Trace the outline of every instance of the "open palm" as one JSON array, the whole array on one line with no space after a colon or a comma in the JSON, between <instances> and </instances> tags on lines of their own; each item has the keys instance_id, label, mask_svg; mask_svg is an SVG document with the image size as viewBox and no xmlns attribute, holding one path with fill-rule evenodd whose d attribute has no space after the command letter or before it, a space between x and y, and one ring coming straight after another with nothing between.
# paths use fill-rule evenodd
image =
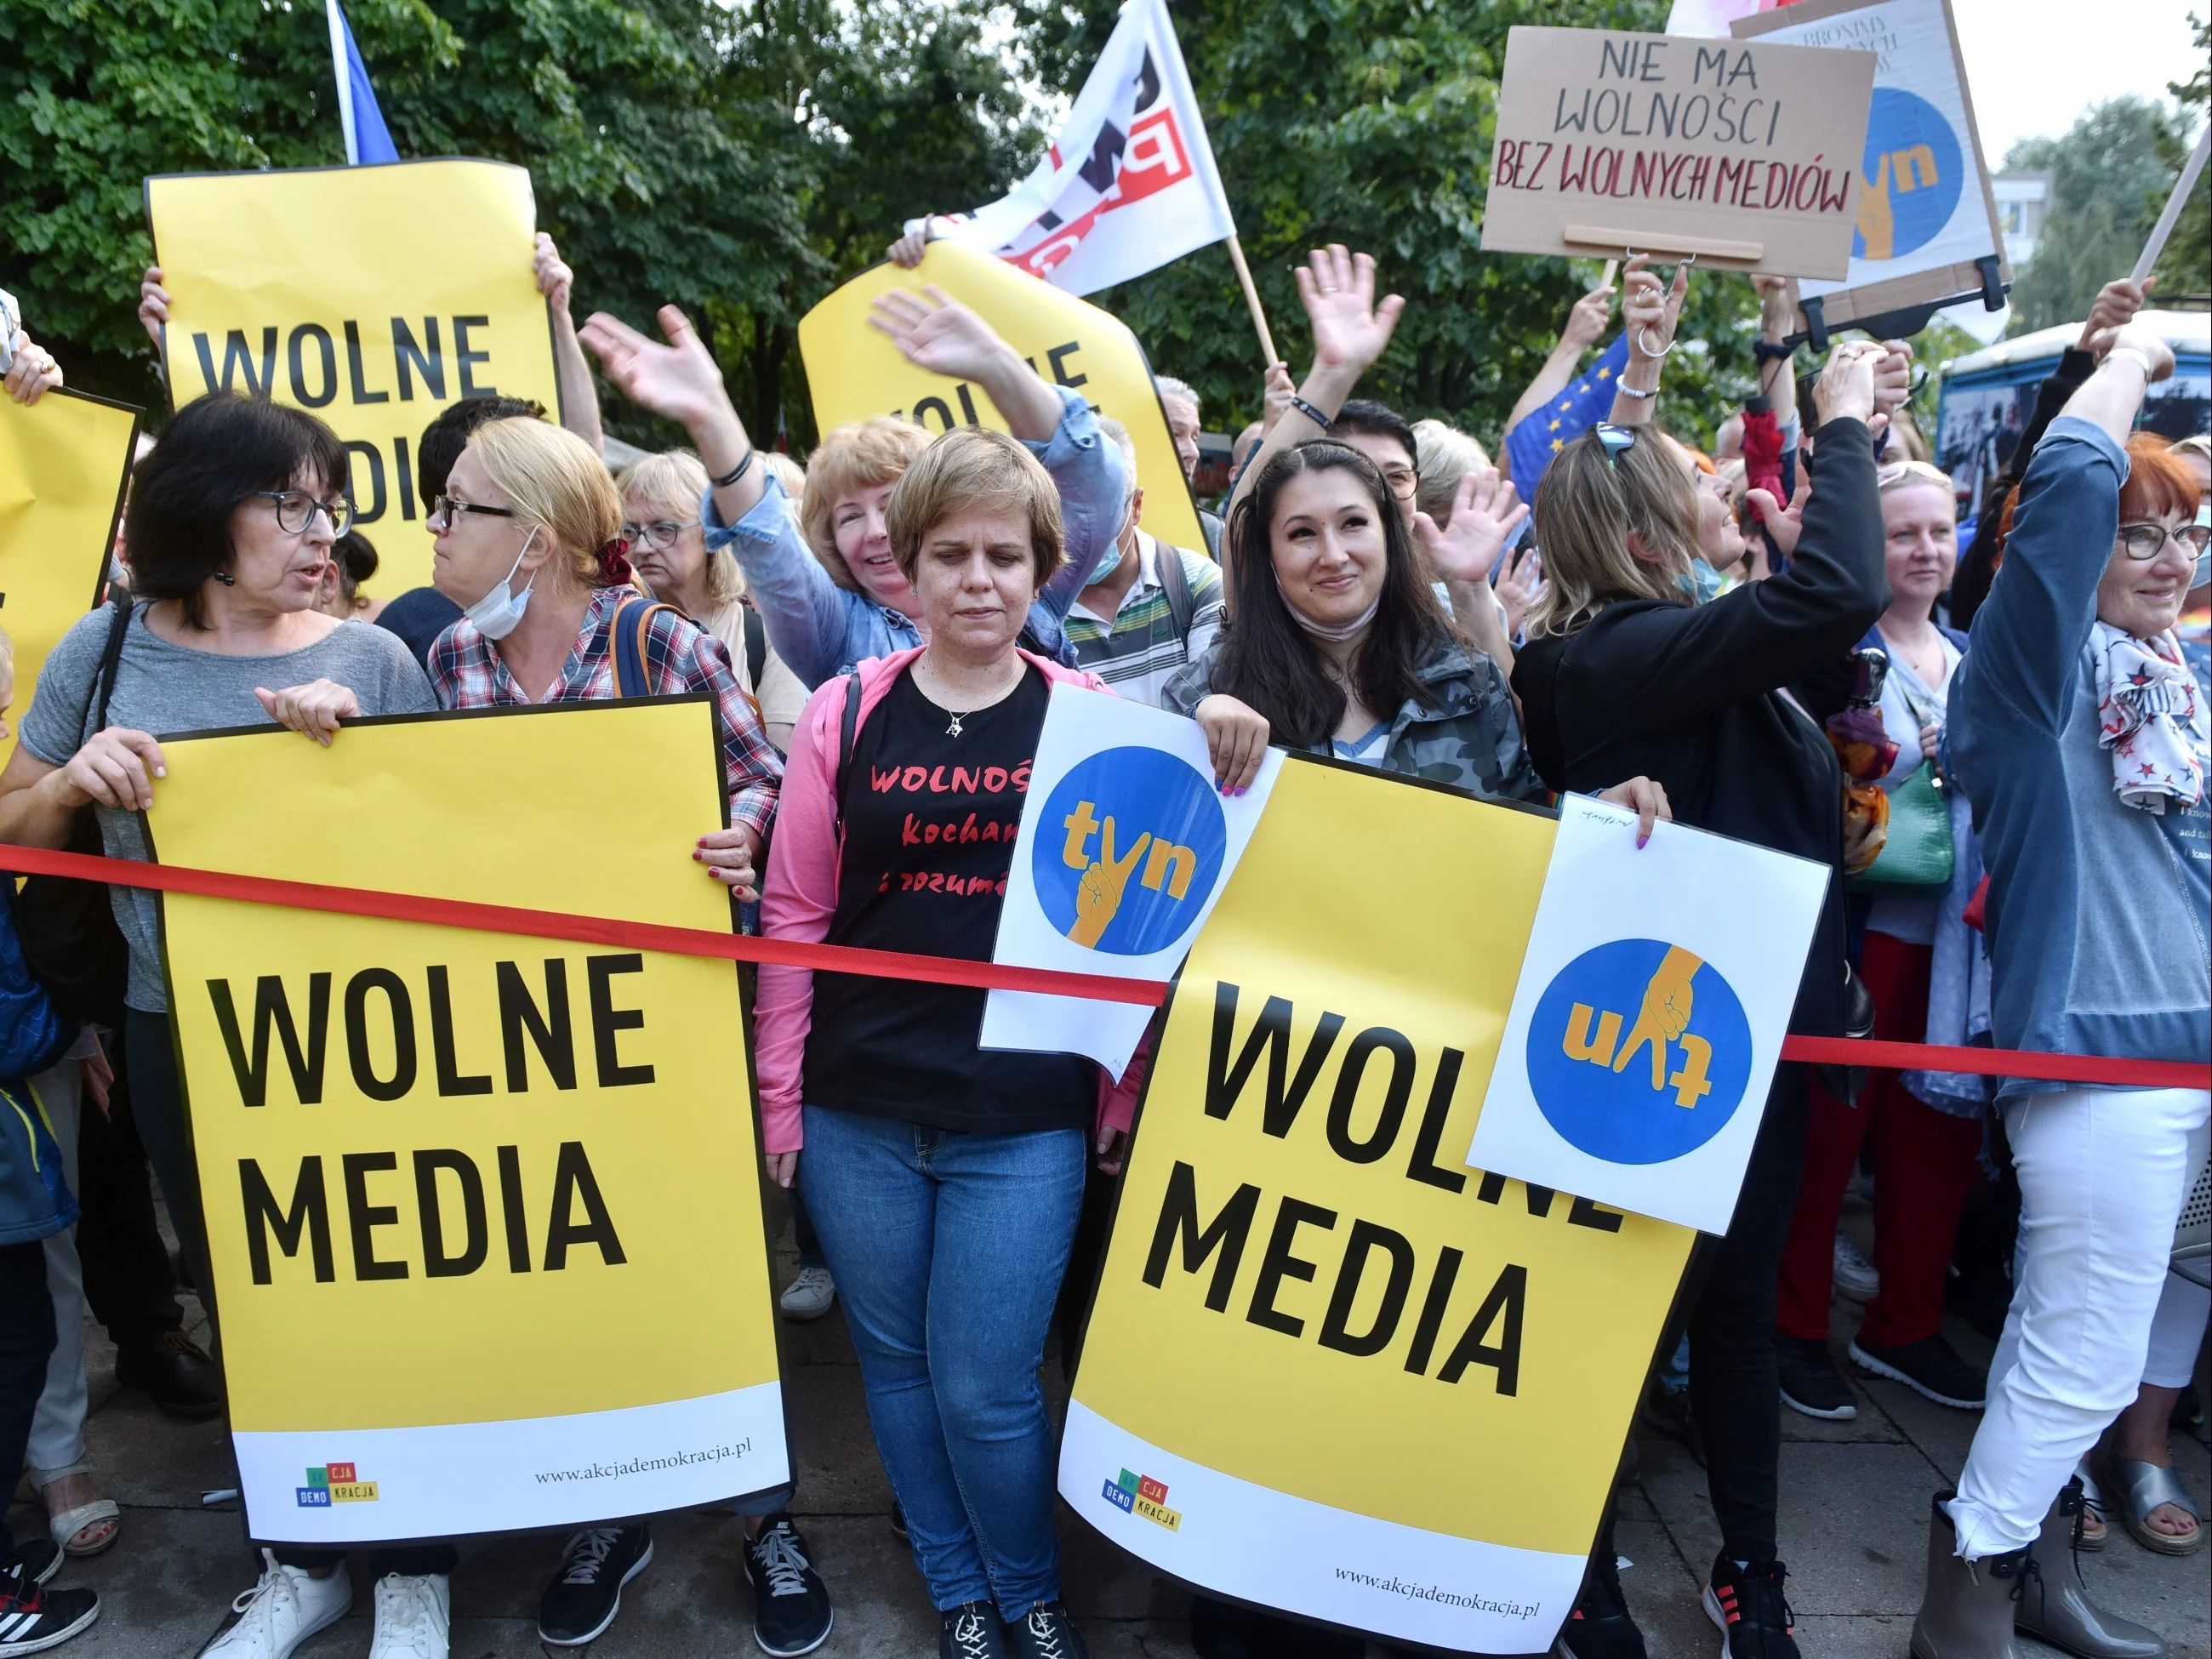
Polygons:
<instances>
[{"instance_id":1,"label":"open palm","mask_svg":"<svg viewBox=\"0 0 2212 1659\"><path fill-rule=\"evenodd\" d=\"M667 343L659 343L609 313L594 313L578 334L581 343L597 357L606 377L632 401L690 428L727 402L720 368L684 313L672 305L660 309L658 318Z\"/></svg>"},{"instance_id":2,"label":"open palm","mask_svg":"<svg viewBox=\"0 0 2212 1659\"><path fill-rule=\"evenodd\" d=\"M1440 526L1425 513L1415 514L1415 523L1438 577L1449 583L1474 584L1486 580L1493 564L1528 515L1528 507L1519 501L1512 482L1502 479L1493 467L1468 473L1462 480L1448 526Z\"/></svg>"},{"instance_id":3,"label":"open palm","mask_svg":"<svg viewBox=\"0 0 2212 1659\"><path fill-rule=\"evenodd\" d=\"M1377 360L1387 347L1405 301L1393 294L1376 304L1375 260L1367 253L1350 254L1342 245L1312 251L1307 265L1297 269L1297 283L1312 328L1317 364L1363 369Z\"/></svg>"},{"instance_id":4,"label":"open palm","mask_svg":"<svg viewBox=\"0 0 2212 1659\"><path fill-rule=\"evenodd\" d=\"M890 337L908 361L927 371L959 380L978 380L988 374L1004 345L1000 337L977 314L933 284L921 293L903 289L889 289L872 301L869 325Z\"/></svg>"}]
</instances>

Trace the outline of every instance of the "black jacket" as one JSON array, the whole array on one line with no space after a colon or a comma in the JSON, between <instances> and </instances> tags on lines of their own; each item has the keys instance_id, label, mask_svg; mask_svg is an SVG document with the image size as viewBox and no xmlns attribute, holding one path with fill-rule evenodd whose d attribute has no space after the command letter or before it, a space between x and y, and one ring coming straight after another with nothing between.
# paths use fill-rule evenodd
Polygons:
<instances>
[{"instance_id":1,"label":"black jacket","mask_svg":"<svg viewBox=\"0 0 2212 1659\"><path fill-rule=\"evenodd\" d=\"M1573 636L1534 639L1520 653L1511 681L1522 702L1527 741L1538 771L1553 789L1592 793L1642 773L1662 782L1678 821L1841 868L1841 770L1822 729L1781 690L1795 684L1844 684L1843 660L1886 608L1885 538L1869 434L1861 422L1832 420L1817 434L1811 462L1814 489L1796 550L1784 574L1739 586L1705 605L1654 600L1614 602ZM1845 940L1842 882L1831 882L1790 1029L1819 1036L1841 1033Z\"/></svg>"}]
</instances>

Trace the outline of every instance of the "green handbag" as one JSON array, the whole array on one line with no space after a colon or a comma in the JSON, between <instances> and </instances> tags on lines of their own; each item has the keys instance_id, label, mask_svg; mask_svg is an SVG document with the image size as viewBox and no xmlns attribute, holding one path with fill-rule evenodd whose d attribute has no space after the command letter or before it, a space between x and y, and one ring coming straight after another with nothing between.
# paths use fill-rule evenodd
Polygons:
<instances>
[{"instance_id":1,"label":"green handbag","mask_svg":"<svg viewBox=\"0 0 2212 1659\"><path fill-rule=\"evenodd\" d=\"M1887 838L1874 864L1863 875L1850 878L1850 890L1873 896L1929 897L1948 884L1954 875L1954 853L1948 801L1932 761L1926 760L1891 793Z\"/></svg>"}]
</instances>

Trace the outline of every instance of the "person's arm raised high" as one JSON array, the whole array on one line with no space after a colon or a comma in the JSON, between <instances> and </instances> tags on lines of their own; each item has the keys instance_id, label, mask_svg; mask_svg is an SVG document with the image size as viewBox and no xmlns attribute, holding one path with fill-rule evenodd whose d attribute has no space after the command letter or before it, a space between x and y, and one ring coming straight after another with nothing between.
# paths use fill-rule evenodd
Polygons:
<instances>
[{"instance_id":1,"label":"person's arm raised high","mask_svg":"<svg viewBox=\"0 0 2212 1659\"><path fill-rule=\"evenodd\" d=\"M1510 413L1503 428L1509 433L1525 418L1565 389L1572 380L1584 355L1599 341L1610 318L1613 288L1607 284L1591 290L1573 304L1556 344Z\"/></svg>"},{"instance_id":2,"label":"person's arm raised high","mask_svg":"<svg viewBox=\"0 0 2212 1659\"><path fill-rule=\"evenodd\" d=\"M535 239L533 272L541 295L547 300L552 320L556 372L561 396L561 424L591 445L595 453L604 454L605 444L596 388L569 309L574 272L561 258L552 236L539 231Z\"/></svg>"},{"instance_id":3,"label":"person's arm raised high","mask_svg":"<svg viewBox=\"0 0 2212 1659\"><path fill-rule=\"evenodd\" d=\"M1609 421L1616 426L1640 426L1652 422L1664 361L1672 351L1689 280L1689 264L1677 264L1671 285L1665 285L1647 268L1650 255L1632 255L1623 266L1623 327L1629 342L1628 362L1618 382Z\"/></svg>"}]
</instances>

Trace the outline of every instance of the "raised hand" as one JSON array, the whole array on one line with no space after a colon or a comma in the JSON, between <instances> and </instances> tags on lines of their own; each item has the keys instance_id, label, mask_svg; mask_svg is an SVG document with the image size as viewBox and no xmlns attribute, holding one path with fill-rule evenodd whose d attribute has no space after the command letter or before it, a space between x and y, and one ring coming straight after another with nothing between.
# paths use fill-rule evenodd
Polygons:
<instances>
[{"instance_id":1,"label":"raised hand","mask_svg":"<svg viewBox=\"0 0 2212 1659\"><path fill-rule=\"evenodd\" d=\"M1623 1072L1639 1048L1650 1046L1651 1084L1654 1091L1665 1087L1668 1044L1686 1032L1693 1009L1693 978L1702 962L1697 956L1678 946L1670 947L1647 986L1636 1022L1624 1047L1617 1053L1613 1067L1616 1073Z\"/></svg>"},{"instance_id":2,"label":"raised hand","mask_svg":"<svg viewBox=\"0 0 2212 1659\"><path fill-rule=\"evenodd\" d=\"M1068 938L1078 945L1094 948L1116 914L1129 878L1152 838L1149 832L1144 833L1123 857L1115 859L1115 820L1109 815L1103 824L1100 859L1091 864L1079 882L1076 896L1077 921L1069 928Z\"/></svg>"},{"instance_id":3,"label":"raised hand","mask_svg":"<svg viewBox=\"0 0 2212 1659\"><path fill-rule=\"evenodd\" d=\"M542 231L536 234L533 272L540 295L546 298L557 313L568 310L574 279L573 269L562 260L552 236Z\"/></svg>"},{"instance_id":4,"label":"raised hand","mask_svg":"<svg viewBox=\"0 0 2212 1659\"><path fill-rule=\"evenodd\" d=\"M1316 367L1363 372L1383 354L1406 301L1394 294L1376 303L1375 260L1367 253L1350 254L1341 244L1312 251L1307 265L1296 270L1297 283L1313 331Z\"/></svg>"},{"instance_id":5,"label":"raised hand","mask_svg":"<svg viewBox=\"0 0 2212 1659\"><path fill-rule=\"evenodd\" d=\"M909 362L927 371L958 380L982 380L1002 366L1009 348L977 314L933 284L919 293L902 288L888 290L872 301L869 325L888 337Z\"/></svg>"},{"instance_id":6,"label":"raised hand","mask_svg":"<svg viewBox=\"0 0 2212 1659\"><path fill-rule=\"evenodd\" d=\"M143 326L158 351L161 348L163 326L167 321L171 297L163 286L163 271L160 266L149 266L145 270L141 287L141 300L137 313Z\"/></svg>"},{"instance_id":7,"label":"raised hand","mask_svg":"<svg viewBox=\"0 0 2212 1659\"><path fill-rule=\"evenodd\" d=\"M1783 557L1793 556L1801 535L1803 514L1811 496L1810 470L1801 459L1796 470L1796 484L1790 503L1784 508L1772 494L1760 488L1748 490L1746 496ZM1755 545L1753 553L1763 562L1765 550L1762 543Z\"/></svg>"},{"instance_id":8,"label":"raised hand","mask_svg":"<svg viewBox=\"0 0 2212 1659\"><path fill-rule=\"evenodd\" d=\"M1278 420L1291 408L1296 388L1286 362L1278 361L1268 367L1264 383L1262 424L1262 434L1272 430Z\"/></svg>"},{"instance_id":9,"label":"raised hand","mask_svg":"<svg viewBox=\"0 0 2212 1659\"><path fill-rule=\"evenodd\" d=\"M2143 354L2149 383L2155 384L2173 374L2176 362L2171 346L2156 331L2132 320L2101 333L2094 349L2100 358L2108 356L2113 349L2124 346Z\"/></svg>"},{"instance_id":10,"label":"raised hand","mask_svg":"<svg viewBox=\"0 0 2212 1659\"><path fill-rule=\"evenodd\" d=\"M2100 357L2110 344L2109 337L2100 344L2098 337L2131 321L2145 303L2156 278L2151 276L2139 284L2123 278L2106 284L2100 292L2093 304L2077 343L2079 349L2093 350Z\"/></svg>"},{"instance_id":11,"label":"raised hand","mask_svg":"<svg viewBox=\"0 0 2212 1659\"><path fill-rule=\"evenodd\" d=\"M1911 371L1915 353L1910 342L1895 339L1882 342L1883 354L1874 362L1874 402L1876 413L1884 416L1893 415L1911 396Z\"/></svg>"},{"instance_id":12,"label":"raised hand","mask_svg":"<svg viewBox=\"0 0 2212 1659\"><path fill-rule=\"evenodd\" d=\"M1632 355L1650 358L1663 357L1672 345L1686 294L1690 271L1687 261L1676 265L1672 284L1665 284L1648 268L1650 255L1638 253L1627 258L1623 267L1623 325L1630 338Z\"/></svg>"},{"instance_id":13,"label":"raised hand","mask_svg":"<svg viewBox=\"0 0 2212 1659\"><path fill-rule=\"evenodd\" d=\"M1548 590L1542 576L1542 560L1540 553L1533 546L1510 558L1492 588L1505 611L1505 631L1510 640L1521 636L1527 614Z\"/></svg>"},{"instance_id":14,"label":"raised hand","mask_svg":"<svg viewBox=\"0 0 2212 1659\"><path fill-rule=\"evenodd\" d=\"M1513 483L1501 477L1494 467L1464 474L1458 489L1448 526L1439 527L1427 513L1416 513L1414 522L1438 576L1448 583L1472 585L1485 582L1495 561L1529 514L1528 505L1519 502Z\"/></svg>"},{"instance_id":15,"label":"raised hand","mask_svg":"<svg viewBox=\"0 0 2212 1659\"><path fill-rule=\"evenodd\" d=\"M657 343L607 313L593 313L580 331L580 342L599 361L606 377L630 399L691 429L731 409L719 367L681 310L667 305L657 315L667 344Z\"/></svg>"},{"instance_id":16,"label":"raised hand","mask_svg":"<svg viewBox=\"0 0 2212 1659\"><path fill-rule=\"evenodd\" d=\"M1869 341L1848 341L1837 344L1820 374L1815 404L1822 422L1846 417L1869 422L1875 410L1875 368L1889 356L1885 346Z\"/></svg>"},{"instance_id":17,"label":"raised hand","mask_svg":"<svg viewBox=\"0 0 2212 1659\"><path fill-rule=\"evenodd\" d=\"M1579 353L1589 349L1602 336L1611 318L1611 299L1615 291L1612 286L1602 286L1589 292L1573 305L1560 336L1560 344Z\"/></svg>"}]
</instances>

